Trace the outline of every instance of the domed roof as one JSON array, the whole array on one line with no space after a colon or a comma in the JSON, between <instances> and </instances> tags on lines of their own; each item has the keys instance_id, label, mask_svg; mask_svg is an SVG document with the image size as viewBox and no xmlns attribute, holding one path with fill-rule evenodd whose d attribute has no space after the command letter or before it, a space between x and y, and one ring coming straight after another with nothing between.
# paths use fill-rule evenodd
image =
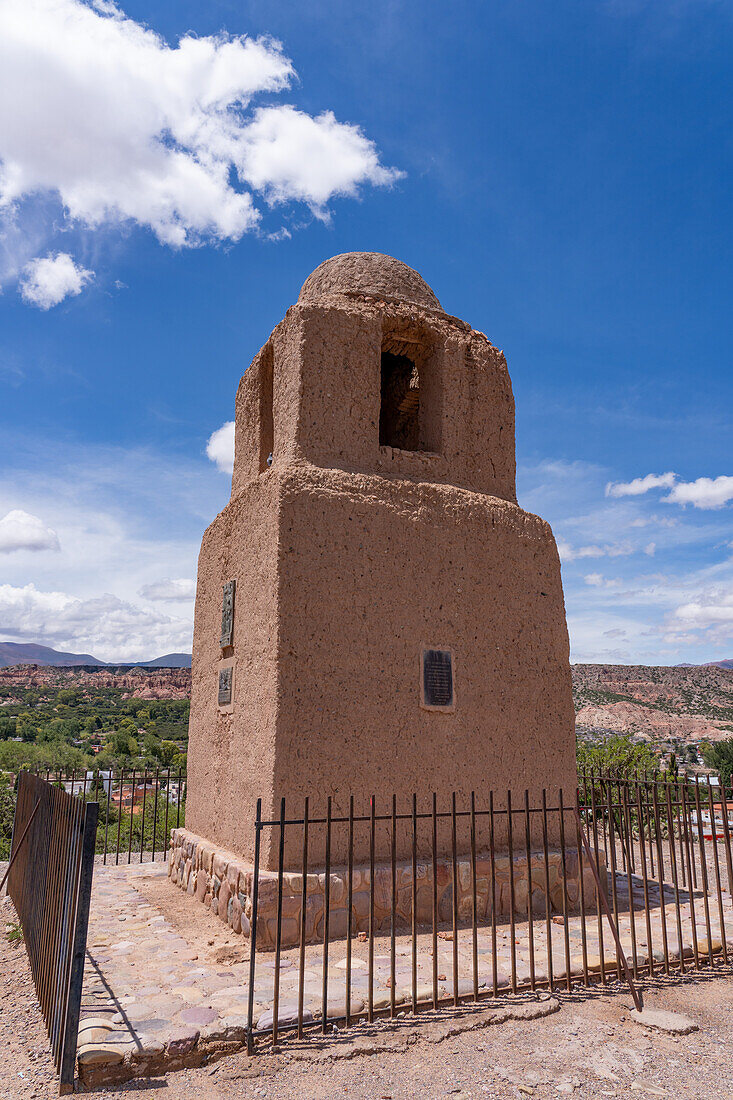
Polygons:
<instances>
[{"instance_id":1,"label":"domed roof","mask_svg":"<svg viewBox=\"0 0 733 1100\"><path fill-rule=\"evenodd\" d=\"M391 297L434 309L442 309L439 301L429 286L417 272L404 263L388 255L374 252L351 252L335 256L322 263L308 276L301 289L298 302L313 301L327 295L351 291Z\"/></svg>"}]
</instances>

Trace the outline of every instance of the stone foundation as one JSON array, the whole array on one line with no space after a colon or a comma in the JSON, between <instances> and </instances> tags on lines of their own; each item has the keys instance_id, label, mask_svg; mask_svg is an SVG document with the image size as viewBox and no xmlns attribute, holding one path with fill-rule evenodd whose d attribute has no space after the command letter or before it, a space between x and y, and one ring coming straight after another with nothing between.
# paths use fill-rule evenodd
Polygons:
<instances>
[{"instance_id":1,"label":"stone foundation","mask_svg":"<svg viewBox=\"0 0 733 1100\"><path fill-rule=\"evenodd\" d=\"M253 865L181 828L172 830L167 871L172 882L207 906L237 934L251 935ZM546 878L544 852L532 851L528 876L526 854L513 856L515 916L526 920L528 877L532 879L532 913L541 918L545 913ZM257 948L268 950L275 947L277 915L277 872L259 870ZM283 874L282 947L291 947L299 944L303 874L288 871ZM315 871L307 876L306 943L323 941L325 874ZM330 936L334 941L345 937L347 928L347 876L345 867L332 867L330 879ZM354 933L368 931L370 868L360 865L353 868L352 927ZM385 863L375 864L374 915L376 931L389 930L391 915L391 866ZM433 888L432 861L417 861L417 916L419 925L432 924ZM412 861L400 861L397 865L397 927L410 927L412 898ZM491 861L487 853L480 852L476 862L478 922L483 923L491 918ZM497 854L494 861L496 917L510 916L510 861L507 854ZM449 859L438 860L438 915L440 923L452 921L452 871ZM472 911L471 865L469 857L458 858L458 913L460 923L470 922ZM551 912L561 914L563 906L562 863L560 851L550 851L548 863ZM569 912L579 910L580 887L577 849L566 849L566 869ZM583 877L586 910L593 909L595 886L591 869L584 860ZM604 863L600 868L604 881L606 873Z\"/></svg>"}]
</instances>

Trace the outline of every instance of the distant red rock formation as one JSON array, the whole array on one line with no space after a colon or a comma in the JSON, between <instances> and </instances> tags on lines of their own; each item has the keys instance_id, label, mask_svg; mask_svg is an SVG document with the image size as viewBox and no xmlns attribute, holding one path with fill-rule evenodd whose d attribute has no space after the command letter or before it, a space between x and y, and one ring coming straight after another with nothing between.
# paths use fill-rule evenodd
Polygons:
<instances>
[{"instance_id":1,"label":"distant red rock formation","mask_svg":"<svg viewBox=\"0 0 733 1100\"><path fill-rule=\"evenodd\" d=\"M67 667L32 665L18 665L0 669L0 686L25 689L34 688L46 692L77 687L83 690L106 688L121 689L129 697L145 699L187 699L190 695L191 671L187 668L145 668L83 667L77 666Z\"/></svg>"}]
</instances>

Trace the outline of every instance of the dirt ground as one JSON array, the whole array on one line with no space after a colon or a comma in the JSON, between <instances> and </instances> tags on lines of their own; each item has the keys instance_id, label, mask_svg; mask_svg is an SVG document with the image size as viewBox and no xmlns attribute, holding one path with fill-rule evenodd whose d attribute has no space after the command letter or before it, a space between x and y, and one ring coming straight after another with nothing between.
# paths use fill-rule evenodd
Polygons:
<instances>
[{"instance_id":1,"label":"dirt ground","mask_svg":"<svg viewBox=\"0 0 733 1100\"><path fill-rule=\"evenodd\" d=\"M646 1006L683 1012L697 1023L700 1030L678 1037L645 1030L629 1020L630 997L627 991L559 997L560 1010L540 1019L488 1024L491 1012L484 1010L417 1023L408 1016L392 1025L362 1026L328 1039L315 1037L301 1045L287 1040L276 1053L266 1049L253 1058L239 1052L211 1065L149 1080L94 1091L93 1095L124 1100L131 1094L150 1100L240 1100L248 1098L323 1100L346 1096L354 1100L407 1100L413 1098L523 1098L661 1096L702 1100L733 1097L733 969L710 976L699 974L681 981L658 980L646 985ZM4 934L0 939L0 1100L37 1100L59 1094L23 945L12 945ZM218 953L231 942L223 929L208 949ZM5 898L0 904L2 928L13 917L10 903ZM178 920L195 913L197 907L179 910Z\"/></svg>"}]
</instances>

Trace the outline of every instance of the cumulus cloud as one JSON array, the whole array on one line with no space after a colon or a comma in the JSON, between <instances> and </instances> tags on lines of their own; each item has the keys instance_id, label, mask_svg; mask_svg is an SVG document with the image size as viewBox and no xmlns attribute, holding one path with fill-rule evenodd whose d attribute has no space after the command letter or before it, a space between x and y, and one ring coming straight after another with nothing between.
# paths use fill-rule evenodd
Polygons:
<instances>
[{"instance_id":1,"label":"cumulus cloud","mask_svg":"<svg viewBox=\"0 0 733 1100\"><path fill-rule=\"evenodd\" d=\"M136 659L158 656L160 651L179 651L191 646L191 622L142 609L109 593L95 598L80 599L64 592L38 590L33 583L24 586L0 585L0 616L5 636L27 640L62 648L90 652L100 659L112 661L120 659L120 654L131 655Z\"/></svg>"},{"instance_id":2,"label":"cumulus cloud","mask_svg":"<svg viewBox=\"0 0 733 1100\"><path fill-rule=\"evenodd\" d=\"M68 253L59 252L54 255L50 254L42 258L35 258L25 266L20 283L20 292L26 302L47 310L63 301L66 297L79 295L85 284L93 278L94 272L77 265Z\"/></svg>"},{"instance_id":3,"label":"cumulus cloud","mask_svg":"<svg viewBox=\"0 0 733 1100\"><path fill-rule=\"evenodd\" d=\"M231 474L233 472L235 443L234 439L235 421L229 421L213 432L207 443L206 454L217 466L223 472Z\"/></svg>"},{"instance_id":4,"label":"cumulus cloud","mask_svg":"<svg viewBox=\"0 0 733 1100\"><path fill-rule=\"evenodd\" d=\"M559 556L563 562L570 562L580 559L592 558L628 556L634 553L634 548L630 543L618 544L595 545L593 544L574 548L566 542L559 540L558 545Z\"/></svg>"},{"instance_id":5,"label":"cumulus cloud","mask_svg":"<svg viewBox=\"0 0 733 1100\"><path fill-rule=\"evenodd\" d=\"M668 472L660 475L650 474L635 479L627 483L620 482L616 483L608 482L605 490L606 496L613 497L637 496L642 495L655 488L670 488L674 485L677 475L673 472Z\"/></svg>"},{"instance_id":6,"label":"cumulus cloud","mask_svg":"<svg viewBox=\"0 0 733 1100\"><path fill-rule=\"evenodd\" d=\"M698 509L711 509L720 508L733 499L733 476L722 475L715 478L701 477L691 482L679 481L676 473L668 472L660 475L652 474L637 478L627 483L620 482L616 483L610 482L606 485L606 496L613 497L640 496L655 488L671 489L667 495L661 498L664 503L691 504ZM637 521L636 525L641 526L643 521Z\"/></svg>"},{"instance_id":7,"label":"cumulus cloud","mask_svg":"<svg viewBox=\"0 0 733 1100\"><path fill-rule=\"evenodd\" d=\"M621 582L616 579L608 579L599 573L592 573L584 576L584 581L586 585L598 588L608 588L619 587Z\"/></svg>"},{"instance_id":8,"label":"cumulus cloud","mask_svg":"<svg viewBox=\"0 0 733 1100\"><path fill-rule=\"evenodd\" d=\"M698 509L711 509L720 508L733 498L733 476L723 476L713 478L702 477L690 483L682 482L675 484L671 492L662 499L666 502L684 504L691 504Z\"/></svg>"},{"instance_id":9,"label":"cumulus cloud","mask_svg":"<svg viewBox=\"0 0 733 1100\"><path fill-rule=\"evenodd\" d=\"M729 589L703 593L698 595L696 599L681 605L676 610L674 619L687 627L700 628L722 626L733 627L733 590Z\"/></svg>"},{"instance_id":10,"label":"cumulus cloud","mask_svg":"<svg viewBox=\"0 0 733 1100\"><path fill-rule=\"evenodd\" d=\"M139 594L142 598L152 601L177 601L194 599L196 587L195 581L186 578L170 579L166 578L154 583L145 585L139 590Z\"/></svg>"},{"instance_id":11,"label":"cumulus cloud","mask_svg":"<svg viewBox=\"0 0 733 1100\"><path fill-rule=\"evenodd\" d=\"M382 165L374 143L356 126L339 122L329 110L313 117L290 104L251 105L255 96L285 91L296 75L277 40L223 34L201 37L186 34L173 47L151 29L128 17L110 0L4 0L0 6L0 205L9 209L23 200L60 202L69 220L87 227L133 222L152 231L160 241L173 246L195 245L208 240L235 241L258 225L262 214L254 202L257 194L268 204L303 202L320 216L333 196L354 196L363 184L386 185L402 174Z\"/></svg>"},{"instance_id":12,"label":"cumulus cloud","mask_svg":"<svg viewBox=\"0 0 733 1100\"><path fill-rule=\"evenodd\" d=\"M12 509L0 521L0 553L8 553L21 550L38 551L49 550L58 552L60 548L58 537L55 531L48 527L39 517L19 509Z\"/></svg>"}]
</instances>

